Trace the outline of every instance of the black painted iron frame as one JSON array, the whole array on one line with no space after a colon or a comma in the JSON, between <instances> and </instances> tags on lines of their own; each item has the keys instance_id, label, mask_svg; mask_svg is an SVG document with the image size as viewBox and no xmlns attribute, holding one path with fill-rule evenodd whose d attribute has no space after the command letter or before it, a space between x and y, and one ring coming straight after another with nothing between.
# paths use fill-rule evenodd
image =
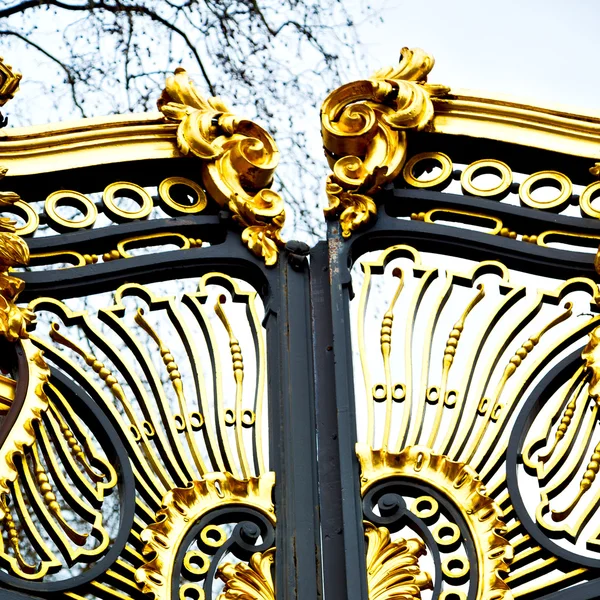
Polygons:
<instances>
[{"instance_id":1,"label":"black painted iron frame","mask_svg":"<svg viewBox=\"0 0 600 600\"><path fill-rule=\"evenodd\" d=\"M499 217L508 225L525 225L533 233L556 227L566 231L600 234L600 225L595 221L555 215L491 201L431 191L390 188L379 195L379 218L370 228L344 240L337 223L329 222L327 236L310 251L310 265L302 244L290 243L282 253L277 267L269 269L249 253L229 227L227 214L156 220L31 240L32 252L67 249L90 253L112 246L125 237L167 231L200 237L214 244L209 247L147 255L61 271L26 272L22 276L26 283L24 302L42 295L63 299L115 289L120 284L132 280L144 284L164 278L192 277L216 270L243 279L255 287L265 303L265 325L268 339L270 467L276 472L275 501L277 513L276 544L276 583L278 599L293 600L328 599L367 600L367 587L358 462L355 455L356 429L349 309L352 292L351 266L365 253L400 243L477 260L496 259L511 267L560 278L583 276L598 280L590 254L546 248L498 236L406 219L411 211L445 207L482 212ZM600 583L591 582L545 596L546 600L583 600L600 596ZM17 592L0 591L0 598L21 597ZM55 594L45 590L45 598Z\"/></svg>"}]
</instances>

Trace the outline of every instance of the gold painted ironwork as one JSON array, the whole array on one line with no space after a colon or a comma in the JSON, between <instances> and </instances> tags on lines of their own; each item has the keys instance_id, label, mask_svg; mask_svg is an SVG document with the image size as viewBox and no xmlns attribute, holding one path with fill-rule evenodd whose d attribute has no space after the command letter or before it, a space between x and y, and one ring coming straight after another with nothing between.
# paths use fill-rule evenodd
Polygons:
<instances>
[{"instance_id":1,"label":"gold painted ironwork","mask_svg":"<svg viewBox=\"0 0 600 600\"><path fill-rule=\"evenodd\" d=\"M491 597L510 598L510 592L499 573L506 572L513 557L512 547L502 535L505 531L501 510L486 493L485 487L474 470L463 463L454 461L445 456L435 454L428 448L424 446L407 447L399 453L388 452L384 449L375 450L359 443L356 449L361 468L361 492L363 496L375 483L392 478L402 478L428 484L440 492L454 504L468 523L476 549L479 575L477 598L481 599Z\"/></svg>"},{"instance_id":2,"label":"gold painted ironwork","mask_svg":"<svg viewBox=\"0 0 600 600\"><path fill-rule=\"evenodd\" d=\"M0 56L0 107L10 100L18 90L22 75L19 73L13 70L11 66L4 62L4 61Z\"/></svg>"},{"instance_id":3,"label":"gold painted ironwork","mask_svg":"<svg viewBox=\"0 0 600 600\"><path fill-rule=\"evenodd\" d=\"M329 176L326 187L329 205L324 211L328 219L339 218L343 237L349 237L353 231L369 222L376 213L376 206L373 197L383 184L394 179L401 170L406 160L407 146L406 130L422 131L431 125L434 113L432 97L446 95L450 88L427 83L427 77L434 64L433 58L422 50L403 48L399 66L379 70L369 79L346 84L329 94L321 108L321 127L324 145L333 174Z\"/></svg>"},{"instance_id":4,"label":"gold painted ironwork","mask_svg":"<svg viewBox=\"0 0 600 600\"><path fill-rule=\"evenodd\" d=\"M163 507L156 513L156 521L145 528L140 535L141 539L145 544L144 553L153 557L137 570L135 574L136 581L141 584L143 592L149 593L157 600L170 598L171 582L176 553L189 529L205 514L218 507L234 504L248 506L258 510L274 522L275 516L271 495L274 482L274 473L268 473L257 478L253 477L243 480L236 479L230 473L208 473L201 481L193 481L189 487L172 489L167 494L163 501ZM262 568L270 567L272 560L272 553L257 559ZM232 580L229 584L230 589L235 588L235 584ZM262 577L266 577L265 571L261 571ZM233 569L226 569L227 574Z\"/></svg>"},{"instance_id":5,"label":"gold painted ironwork","mask_svg":"<svg viewBox=\"0 0 600 600\"><path fill-rule=\"evenodd\" d=\"M392 542L389 530L384 527L376 527L365 520L366 560L368 591L369 600L393 600L397 598L408 600L417 600L421 598L421 591L432 589L432 579L428 573L419 569L418 558L426 553L426 548L423 542L417 539L398 539Z\"/></svg>"},{"instance_id":6,"label":"gold painted ironwork","mask_svg":"<svg viewBox=\"0 0 600 600\"><path fill-rule=\"evenodd\" d=\"M498 525L489 527L491 538L481 530L470 529L478 557L496 555L481 545L486 539L496 548L495 535L503 540L498 547L503 571L511 564L511 574L503 580L494 567L479 565L478 597L483 598L482 586L500 584L499 598L531 594L547 580L563 585L580 580L589 571L577 568L554 574L557 558L553 557L531 586L524 565L546 555L540 546L536 546L516 519L503 466L507 449L507 428L523 405L523 390L546 362L556 357L562 348L589 332L590 340L582 354L582 365L557 402L552 416L527 428L532 434L523 447L523 462L535 476L541 493L535 516L537 526L553 535L564 534L574 543L600 502L596 484L600 461L600 444L589 445L600 408L597 400L600 372L596 365L600 336L600 328L593 329L599 318L576 319L581 310L597 312L599 293L596 283L579 277L565 282L553 291L540 290L530 295L524 287L512 283L508 269L498 261L483 261L464 273L427 267L417 250L402 244L385 249L376 259L361 262L364 278L357 308L357 339L366 396L366 443L356 446L361 466L361 495L389 480L411 480L430 487L452 502L465 520L473 518L472 501L486 514L473 527L482 527L487 519L498 518ZM397 298L397 288L388 292L392 304L408 301L403 312L404 327L389 328L390 363L394 365L389 383L372 385L372 370L376 355L371 349L381 342L367 324L367 315L374 310L368 299L377 274L392 278L401 267L404 289ZM376 422L376 404L385 398L387 384L396 389L403 381L401 401L392 404L392 414L379 410L381 420ZM469 564L459 557L451 564L442 563L442 572L458 576ZM489 299L480 277L493 275L497 282ZM579 487L560 496L560 503L552 499L578 477ZM585 291L577 312L570 293ZM421 361L416 361L414 334L419 330ZM411 507L411 512L426 520L432 514ZM600 531L588 537L587 544L596 544ZM497 321L508 312L514 314L512 320ZM459 343L469 329L469 344ZM388 428L394 435L389 443L386 438ZM552 306L552 312L541 313L545 306ZM446 312L453 294L452 312ZM494 583L485 575L494 572ZM421 381L414 382L416 368ZM458 297L458 288L467 289ZM439 359L442 369L434 368ZM580 463L584 469L577 475Z\"/></svg>"},{"instance_id":7,"label":"gold painted ironwork","mask_svg":"<svg viewBox=\"0 0 600 600\"><path fill-rule=\"evenodd\" d=\"M219 595L218 600L240 600L244 598L255 600L275 600L275 592L272 571L275 552L274 548L262 553L255 553L250 559L249 564L241 563L236 564L226 563L218 567L217 575L224 583L223 592Z\"/></svg>"},{"instance_id":8,"label":"gold painted ironwork","mask_svg":"<svg viewBox=\"0 0 600 600\"><path fill-rule=\"evenodd\" d=\"M285 218L283 201L279 194L269 188L278 160L278 151L274 141L268 133L253 122L235 117L218 97L206 99L200 95L184 69L178 68L173 76L168 78L158 106L168 120L178 122L177 144L183 155L191 154L203 160L203 182L208 192L221 206L230 208L235 221L243 227L242 240L254 254L264 259L268 266L276 264L278 251L283 245L281 233Z\"/></svg>"}]
</instances>

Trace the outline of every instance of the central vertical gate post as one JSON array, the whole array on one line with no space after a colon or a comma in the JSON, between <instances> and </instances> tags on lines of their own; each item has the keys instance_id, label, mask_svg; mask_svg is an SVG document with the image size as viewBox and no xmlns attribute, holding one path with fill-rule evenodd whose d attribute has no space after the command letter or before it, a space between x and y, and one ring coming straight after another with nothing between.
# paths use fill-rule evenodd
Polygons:
<instances>
[{"instance_id":1,"label":"central vertical gate post","mask_svg":"<svg viewBox=\"0 0 600 600\"><path fill-rule=\"evenodd\" d=\"M324 583L325 599L364 600L368 598L366 575L365 550L359 482L359 468L355 453L356 429L349 306L351 290L347 259L338 225L329 223L327 241L318 243L311 252L311 299L313 315L313 344L315 371L314 375L317 418L317 440L323 561Z\"/></svg>"},{"instance_id":2,"label":"central vertical gate post","mask_svg":"<svg viewBox=\"0 0 600 600\"><path fill-rule=\"evenodd\" d=\"M307 258L308 246L291 241L279 257L277 290L278 300L267 312L266 320L270 358L268 368L270 399L270 445L271 469L276 472L275 501L277 513L276 544L276 594L278 600L313 600L321 597L319 510L317 486L314 391L312 381L313 366L312 362L309 272Z\"/></svg>"}]
</instances>

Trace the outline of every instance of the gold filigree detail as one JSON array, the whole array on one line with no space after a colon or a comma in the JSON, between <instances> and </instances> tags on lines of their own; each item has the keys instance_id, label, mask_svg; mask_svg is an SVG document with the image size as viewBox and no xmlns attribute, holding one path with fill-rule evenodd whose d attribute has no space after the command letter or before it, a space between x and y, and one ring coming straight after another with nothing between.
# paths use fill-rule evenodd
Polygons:
<instances>
[{"instance_id":1,"label":"gold filigree detail","mask_svg":"<svg viewBox=\"0 0 600 600\"><path fill-rule=\"evenodd\" d=\"M278 250L284 245L280 235L285 219L284 203L280 195L269 188L278 162L279 153L272 137L262 128L253 122L235 117L219 98L205 98L199 94L183 68L177 68L173 77L167 77L166 86L158 102L158 107L167 119L179 122L177 133L177 143L181 152L186 155L192 154L203 160L203 183L210 194L221 206L230 208L235 221L243 227L242 240L255 255L263 258L269 267L277 262Z\"/></svg>"},{"instance_id":2,"label":"gold filigree detail","mask_svg":"<svg viewBox=\"0 0 600 600\"><path fill-rule=\"evenodd\" d=\"M248 564L242 562L235 565L228 563L221 565L217 570L217 577L225 583L222 593L218 596L218 600L275 600L274 584L272 574L272 567L275 556L275 548L271 548L265 552L252 555Z\"/></svg>"},{"instance_id":3,"label":"gold filigree detail","mask_svg":"<svg viewBox=\"0 0 600 600\"><path fill-rule=\"evenodd\" d=\"M426 548L423 542L417 539L399 539L392 542L389 530L384 527L376 527L369 522L365 521L366 561L369 600L392 600L399 598L406 600L416 600L420 598L422 590L432 589L432 580L430 575L419 568L418 563L419 557L426 554Z\"/></svg>"},{"instance_id":4,"label":"gold filigree detail","mask_svg":"<svg viewBox=\"0 0 600 600\"><path fill-rule=\"evenodd\" d=\"M22 76L20 73L13 71L12 67L4 62L0 56L0 107L7 103L11 99L18 90Z\"/></svg>"},{"instance_id":5,"label":"gold filigree detail","mask_svg":"<svg viewBox=\"0 0 600 600\"><path fill-rule=\"evenodd\" d=\"M274 506L272 502L272 490L275 480L275 474L271 472L257 477L251 477L246 480L237 479L229 473L208 473L203 480L192 482L189 487L172 489L166 495L163 501L163 507L156 514L156 521L142 531L141 538L144 543L143 555L151 558L135 572L135 579L142 587L144 593L150 593L157 600L170 600L173 569L177 552L189 530L202 516L219 507L237 505L252 507L267 516L274 524L275 520Z\"/></svg>"},{"instance_id":6,"label":"gold filigree detail","mask_svg":"<svg viewBox=\"0 0 600 600\"><path fill-rule=\"evenodd\" d=\"M466 464L454 461L445 456L434 454L429 448L422 446L414 446L406 448L399 453L393 453L383 450L374 450L365 444L358 444L356 450L361 466L361 492L362 496L376 483L388 478L405 478L428 484L450 500L460 512L468 525L476 550L478 563L479 583L477 600L490 597L507 599L512 597L507 585L502 579L499 573L508 571L508 565L513 559L513 549L509 542L502 536L507 530L501 518L501 510L486 493L484 484L480 480L478 474Z\"/></svg>"},{"instance_id":7,"label":"gold filigree detail","mask_svg":"<svg viewBox=\"0 0 600 600\"><path fill-rule=\"evenodd\" d=\"M348 237L359 227L369 222L377 214L373 197L383 185L396 177L404 165L407 151L406 130L426 130L432 122L434 109L431 98L447 94L450 88L427 83L427 76L433 67L434 59L422 50L402 48L399 66L378 70L370 79L350 83L342 86L330 94L323 103L321 114L323 142L333 174L328 177L327 188L329 205L325 210L326 217L331 219L339 217L343 236Z\"/></svg>"},{"instance_id":8,"label":"gold filigree detail","mask_svg":"<svg viewBox=\"0 0 600 600\"><path fill-rule=\"evenodd\" d=\"M587 372L591 373L588 391L589 395L598 401L600 394L600 327L595 327L589 334L589 340L582 352L581 356L585 364L585 368Z\"/></svg>"},{"instance_id":9,"label":"gold filigree detail","mask_svg":"<svg viewBox=\"0 0 600 600\"><path fill-rule=\"evenodd\" d=\"M16 306L17 299L24 287L24 281L9 275L9 270L14 267L22 267L28 265L30 256L29 249L25 241L16 233L15 222L7 218L0 217L0 336L13 343L20 338L28 338L26 326L35 319L32 312L26 309L22 309ZM11 206L20 200L19 196L13 192L0 192L0 207ZM6 169L0 169L0 180L6 173Z\"/></svg>"}]
</instances>

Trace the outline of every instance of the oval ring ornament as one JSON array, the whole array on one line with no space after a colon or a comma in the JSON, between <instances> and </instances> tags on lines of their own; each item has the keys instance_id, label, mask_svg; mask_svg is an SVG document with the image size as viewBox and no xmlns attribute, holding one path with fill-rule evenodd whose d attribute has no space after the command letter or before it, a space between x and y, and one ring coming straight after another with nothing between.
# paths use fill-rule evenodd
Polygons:
<instances>
[{"instance_id":1,"label":"oval ring ornament","mask_svg":"<svg viewBox=\"0 0 600 600\"><path fill-rule=\"evenodd\" d=\"M468 195L491 198L498 198L504 195L509 189L512 184L513 178L512 172L508 165L501 161L488 159L474 161L464 170L461 176L461 185L464 192ZM500 182L490 188L480 188L473 183L473 179L479 175L488 174L490 173L497 174L500 178Z\"/></svg>"},{"instance_id":2,"label":"oval ring ornament","mask_svg":"<svg viewBox=\"0 0 600 600\"><path fill-rule=\"evenodd\" d=\"M133 220L146 218L151 213L153 206L153 202L149 193L143 188L135 184L127 182L115 182L107 186L103 193L103 203L108 213L117 220ZM123 209L116 204L115 197L118 192L121 192L123 196L133 199L135 201L137 197L141 200L141 204L137 210L130 211Z\"/></svg>"},{"instance_id":3,"label":"oval ring ornament","mask_svg":"<svg viewBox=\"0 0 600 600\"><path fill-rule=\"evenodd\" d=\"M80 229L92 227L98 217L98 212L94 203L86 196L78 192L68 190L52 192L46 199L45 204L45 210L50 220L60 228L67 229ZM57 212L57 205L62 200L68 200L75 201L72 203L83 207L83 218L77 220L64 218Z\"/></svg>"},{"instance_id":4,"label":"oval ring ornament","mask_svg":"<svg viewBox=\"0 0 600 600\"><path fill-rule=\"evenodd\" d=\"M519 191L519 197L524 204L530 207L544 210L555 209L555 210L563 208L569 201L573 192L572 182L568 177L561 173L556 171L541 171L527 177L520 186ZM532 197L531 192L541 185L543 181L552 182L558 186L560 191L557 197L548 200L537 200Z\"/></svg>"},{"instance_id":5,"label":"oval ring ornament","mask_svg":"<svg viewBox=\"0 0 600 600\"><path fill-rule=\"evenodd\" d=\"M426 152L413 156L406 164L403 170L403 175L406 182L413 187L420 188L432 188L440 185L447 181L452 174L453 164L451 160L446 154L438 152ZM415 167L425 161L434 161L439 165L441 172L434 177L426 179L418 179L414 174Z\"/></svg>"}]
</instances>

